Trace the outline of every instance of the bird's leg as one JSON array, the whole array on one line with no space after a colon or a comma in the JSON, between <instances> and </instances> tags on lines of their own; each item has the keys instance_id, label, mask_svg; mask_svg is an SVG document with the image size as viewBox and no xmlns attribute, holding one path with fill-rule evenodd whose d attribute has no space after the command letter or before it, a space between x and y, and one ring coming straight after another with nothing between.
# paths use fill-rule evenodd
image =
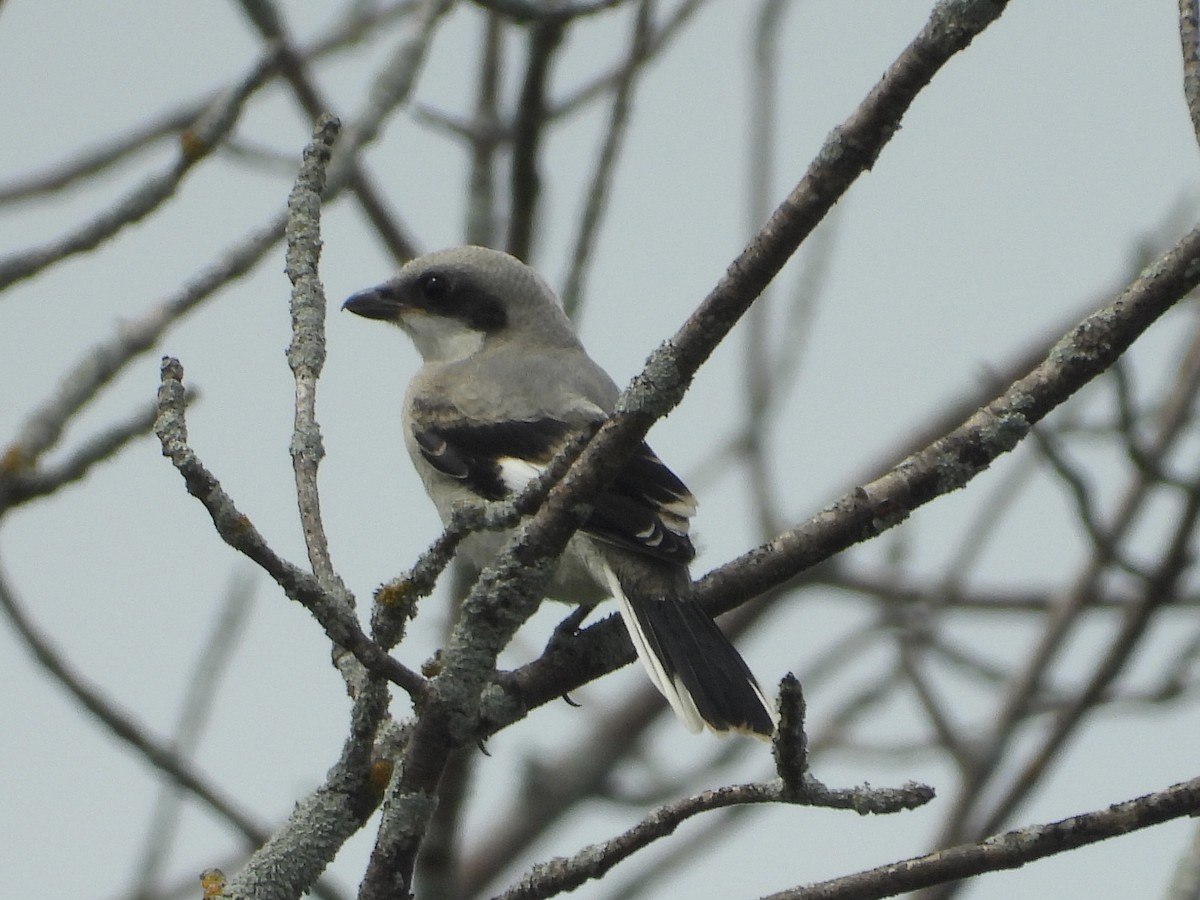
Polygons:
<instances>
[{"instance_id":1,"label":"bird's leg","mask_svg":"<svg viewBox=\"0 0 1200 900\"><path fill-rule=\"evenodd\" d=\"M579 627L594 607L587 605L577 606L564 620L562 620L556 627L546 647L546 654L552 653L565 647L566 642L578 633ZM562 697L570 705L574 707L580 706L565 692Z\"/></svg>"},{"instance_id":2,"label":"bird's leg","mask_svg":"<svg viewBox=\"0 0 1200 900\"><path fill-rule=\"evenodd\" d=\"M593 608L589 605L581 605L576 608L556 626L546 646L546 654L559 650L571 638L577 634L581 625Z\"/></svg>"}]
</instances>

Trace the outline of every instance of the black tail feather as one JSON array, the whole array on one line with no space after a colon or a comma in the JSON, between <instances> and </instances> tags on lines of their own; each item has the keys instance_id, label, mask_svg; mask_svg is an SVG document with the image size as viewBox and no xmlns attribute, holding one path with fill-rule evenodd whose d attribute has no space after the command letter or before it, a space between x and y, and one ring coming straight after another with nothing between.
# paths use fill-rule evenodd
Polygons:
<instances>
[{"instance_id":1,"label":"black tail feather","mask_svg":"<svg viewBox=\"0 0 1200 900\"><path fill-rule=\"evenodd\" d=\"M648 650L653 653L677 689L687 694L700 717L714 731L742 731L769 738L775 730L775 719L766 696L741 656L710 616L697 604L689 600L630 596L629 601Z\"/></svg>"}]
</instances>

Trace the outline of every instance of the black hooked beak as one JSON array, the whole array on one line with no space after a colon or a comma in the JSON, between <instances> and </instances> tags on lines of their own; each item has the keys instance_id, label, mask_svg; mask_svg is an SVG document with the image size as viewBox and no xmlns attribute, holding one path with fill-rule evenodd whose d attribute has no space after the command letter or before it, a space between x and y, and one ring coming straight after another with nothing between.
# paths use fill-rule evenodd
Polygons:
<instances>
[{"instance_id":1,"label":"black hooked beak","mask_svg":"<svg viewBox=\"0 0 1200 900\"><path fill-rule=\"evenodd\" d=\"M387 283L355 293L343 303L342 308L360 316L377 320L396 321L404 306L394 289Z\"/></svg>"}]
</instances>

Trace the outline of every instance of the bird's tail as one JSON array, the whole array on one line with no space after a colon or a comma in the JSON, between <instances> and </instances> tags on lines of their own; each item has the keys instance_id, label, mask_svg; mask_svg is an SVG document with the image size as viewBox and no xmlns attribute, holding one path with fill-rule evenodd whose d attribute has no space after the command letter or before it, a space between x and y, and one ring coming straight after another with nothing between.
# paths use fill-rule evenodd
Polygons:
<instances>
[{"instance_id":1,"label":"bird's tail","mask_svg":"<svg viewBox=\"0 0 1200 900\"><path fill-rule=\"evenodd\" d=\"M623 586L611 568L606 567L609 585L639 657L650 678L683 723L693 733L706 727L717 733L737 731L769 739L774 732L777 718L767 697L739 653L705 610L689 598L669 596L644 596Z\"/></svg>"}]
</instances>

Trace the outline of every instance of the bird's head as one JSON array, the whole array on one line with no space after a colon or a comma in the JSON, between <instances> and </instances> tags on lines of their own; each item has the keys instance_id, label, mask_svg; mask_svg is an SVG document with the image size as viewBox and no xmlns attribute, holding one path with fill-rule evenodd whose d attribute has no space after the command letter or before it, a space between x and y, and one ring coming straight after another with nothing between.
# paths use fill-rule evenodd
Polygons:
<instances>
[{"instance_id":1,"label":"bird's head","mask_svg":"<svg viewBox=\"0 0 1200 900\"><path fill-rule=\"evenodd\" d=\"M574 332L555 294L535 270L506 253L469 245L424 255L407 263L395 277L375 287L360 291L346 300L342 307L360 316L395 323L409 335L426 362L447 362L467 358L489 343L532 341L541 346L577 344Z\"/></svg>"}]
</instances>

